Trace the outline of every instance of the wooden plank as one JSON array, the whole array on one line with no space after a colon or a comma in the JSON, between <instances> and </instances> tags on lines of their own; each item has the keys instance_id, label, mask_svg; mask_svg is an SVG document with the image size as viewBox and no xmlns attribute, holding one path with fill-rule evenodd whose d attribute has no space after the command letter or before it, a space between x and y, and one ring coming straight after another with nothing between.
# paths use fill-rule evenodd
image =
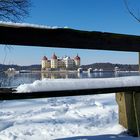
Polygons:
<instances>
[{"instance_id":1,"label":"wooden plank","mask_svg":"<svg viewBox=\"0 0 140 140\"><path fill-rule=\"evenodd\" d=\"M103 32L87 31L83 31L71 29L65 29L61 28L57 29L50 29L35 27L31 27L15 25L8 25L0 24L0 32L1 36L0 40L0 44L17 45L40 46L54 47L82 49L93 49L106 50L123 51L140 52L140 36L129 35L110 33ZM140 95L134 96L134 91L140 93L140 87L115 87L113 88L90 89L79 90L53 91L44 92L24 93L12 93L11 89L6 92L8 89L0 90L0 100L4 100L27 99L39 98L56 97L73 96L84 95L88 95L108 93L117 92L124 92L119 94L116 98L119 105L119 122L131 132L139 136L140 124L139 117L140 119L140 105L139 98L140 100Z\"/></svg>"},{"instance_id":2,"label":"wooden plank","mask_svg":"<svg viewBox=\"0 0 140 140\"><path fill-rule=\"evenodd\" d=\"M120 87L106 88L90 89L74 90L70 90L54 91L39 92L23 93L0 93L0 100L9 100L22 99L26 99L43 98L57 97L74 96L89 95L100 94L109 93L126 92L131 91L135 91L139 92L140 91L140 87L134 86L136 87Z\"/></svg>"},{"instance_id":3,"label":"wooden plank","mask_svg":"<svg viewBox=\"0 0 140 140\"><path fill-rule=\"evenodd\" d=\"M131 51L136 52L140 51L140 36L128 35L111 33L103 32L87 31L83 31L71 29L57 28L59 29L51 29L35 27L14 25L8 25L0 24L0 33L1 35L0 40L0 44L22 45L35 46L59 47L63 48L88 49L90 49L109 50L122 51Z\"/></svg>"},{"instance_id":4,"label":"wooden plank","mask_svg":"<svg viewBox=\"0 0 140 140\"><path fill-rule=\"evenodd\" d=\"M139 67L138 71L140 72L140 52L138 52L138 61Z\"/></svg>"},{"instance_id":5,"label":"wooden plank","mask_svg":"<svg viewBox=\"0 0 140 140\"><path fill-rule=\"evenodd\" d=\"M137 132L137 136L139 136L140 138L140 92L135 92L134 90L133 95L133 104L135 116L136 124ZM132 123L134 123L133 121ZM130 104L130 103L129 102L129 104ZM132 120L131 119L131 121L132 121Z\"/></svg>"},{"instance_id":6,"label":"wooden plank","mask_svg":"<svg viewBox=\"0 0 140 140\"><path fill-rule=\"evenodd\" d=\"M131 135L138 136L140 136L140 96L139 92L131 91L127 91L129 92L122 92L116 93L116 99L119 106L119 122L121 125L127 129L128 129L129 133L131 133Z\"/></svg>"},{"instance_id":7,"label":"wooden plank","mask_svg":"<svg viewBox=\"0 0 140 140\"><path fill-rule=\"evenodd\" d=\"M12 88L0 88L0 93L10 93L14 91Z\"/></svg>"}]
</instances>

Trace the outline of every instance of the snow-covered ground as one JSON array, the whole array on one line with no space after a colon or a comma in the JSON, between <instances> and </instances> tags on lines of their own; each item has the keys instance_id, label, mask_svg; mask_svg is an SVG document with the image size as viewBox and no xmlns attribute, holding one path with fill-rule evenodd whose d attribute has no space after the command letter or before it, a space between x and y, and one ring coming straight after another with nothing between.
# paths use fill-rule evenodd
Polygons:
<instances>
[{"instance_id":1,"label":"snow-covered ground","mask_svg":"<svg viewBox=\"0 0 140 140\"><path fill-rule=\"evenodd\" d=\"M122 140L136 140L139 138L134 138L122 133L126 130L118 124L118 110L117 105L115 99L115 94L104 94L102 95L83 96L71 97L56 98L40 99L24 100L2 101L0 103L0 140L48 140L55 139L78 140L101 140L101 139L105 140L109 139Z\"/></svg>"},{"instance_id":2,"label":"snow-covered ground","mask_svg":"<svg viewBox=\"0 0 140 140\"><path fill-rule=\"evenodd\" d=\"M53 139L80 140L90 140L94 139L99 140L103 139L105 140L110 139L120 140L124 139L129 140L137 140L139 139L127 135L124 128L118 124L118 108L117 104L115 100L115 94L104 94L100 95L69 97L37 99L23 100L1 101L0 104L0 140L49 140ZM86 79L48 79L38 80L31 84L24 84L17 87L17 92L22 92L59 90L81 89L109 87L140 86L140 76L129 76L131 77L108 78Z\"/></svg>"}]
</instances>

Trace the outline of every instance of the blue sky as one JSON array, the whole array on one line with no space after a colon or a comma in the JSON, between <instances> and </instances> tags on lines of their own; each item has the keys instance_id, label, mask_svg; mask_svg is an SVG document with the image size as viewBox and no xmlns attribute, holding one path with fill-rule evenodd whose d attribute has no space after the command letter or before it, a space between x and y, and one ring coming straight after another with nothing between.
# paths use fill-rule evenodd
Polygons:
<instances>
[{"instance_id":1,"label":"blue sky","mask_svg":"<svg viewBox=\"0 0 140 140\"><path fill-rule=\"evenodd\" d=\"M32 0L32 5L29 17L22 22L37 24L52 26L57 26L62 27L67 26L71 28L83 30L98 31L129 34L139 35L140 28L140 24L131 17L128 13L124 5L123 0ZM9 50L2 47L0 47L1 54L0 57L0 63L3 63L4 59L7 53L5 64L11 64L11 63L23 65L39 64L42 58L45 54L49 59L54 52L59 56L67 55L73 57L78 53L81 56L82 64L88 64L98 62L108 62L115 63L130 64L134 64L138 63L138 53L124 52L107 51L89 50L67 49L63 49L36 47L27 48L22 46L12 46L12 49ZM140 5L140 0L128 0L130 7L137 12L138 8L137 5Z\"/></svg>"}]
</instances>

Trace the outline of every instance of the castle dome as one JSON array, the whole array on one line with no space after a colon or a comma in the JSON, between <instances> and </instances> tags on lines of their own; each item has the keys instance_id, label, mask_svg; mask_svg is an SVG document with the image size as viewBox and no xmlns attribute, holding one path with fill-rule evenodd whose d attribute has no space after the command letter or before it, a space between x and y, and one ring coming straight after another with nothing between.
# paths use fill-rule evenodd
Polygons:
<instances>
[{"instance_id":1,"label":"castle dome","mask_svg":"<svg viewBox=\"0 0 140 140\"><path fill-rule=\"evenodd\" d=\"M45 56L41 59L44 60L48 60L46 56Z\"/></svg>"},{"instance_id":2,"label":"castle dome","mask_svg":"<svg viewBox=\"0 0 140 140\"><path fill-rule=\"evenodd\" d=\"M56 57L55 52L52 57L52 59L57 59L57 55Z\"/></svg>"},{"instance_id":3,"label":"castle dome","mask_svg":"<svg viewBox=\"0 0 140 140\"><path fill-rule=\"evenodd\" d=\"M77 53L77 56L73 59L76 60L80 60L80 58Z\"/></svg>"}]
</instances>

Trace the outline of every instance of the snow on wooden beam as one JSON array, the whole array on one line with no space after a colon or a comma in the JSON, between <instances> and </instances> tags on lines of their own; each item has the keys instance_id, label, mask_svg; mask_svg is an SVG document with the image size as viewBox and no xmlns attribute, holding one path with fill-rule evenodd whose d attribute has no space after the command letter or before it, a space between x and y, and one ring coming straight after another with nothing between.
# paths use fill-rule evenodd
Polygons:
<instances>
[{"instance_id":1,"label":"snow on wooden beam","mask_svg":"<svg viewBox=\"0 0 140 140\"><path fill-rule=\"evenodd\" d=\"M54 29L42 27L43 28L38 27L28 26L12 25L0 24L0 33L1 35L0 40L0 44L20 45L37 46L58 47L63 48L67 48L92 49L107 50L124 51L128 51L139 52L140 50L140 36L128 35L111 33L103 32L87 31L83 31L66 28L56 28Z\"/></svg>"},{"instance_id":2,"label":"snow on wooden beam","mask_svg":"<svg viewBox=\"0 0 140 140\"><path fill-rule=\"evenodd\" d=\"M90 95L99 94L110 93L127 92L134 92L132 91L138 92L140 91L140 87L138 86L134 86L130 87L119 87L103 88L90 89L68 90L52 91L35 92L19 93L12 93L12 91L10 88L9 92L0 92L0 100L11 100L22 99L26 99L43 98L58 97L73 96Z\"/></svg>"}]
</instances>

